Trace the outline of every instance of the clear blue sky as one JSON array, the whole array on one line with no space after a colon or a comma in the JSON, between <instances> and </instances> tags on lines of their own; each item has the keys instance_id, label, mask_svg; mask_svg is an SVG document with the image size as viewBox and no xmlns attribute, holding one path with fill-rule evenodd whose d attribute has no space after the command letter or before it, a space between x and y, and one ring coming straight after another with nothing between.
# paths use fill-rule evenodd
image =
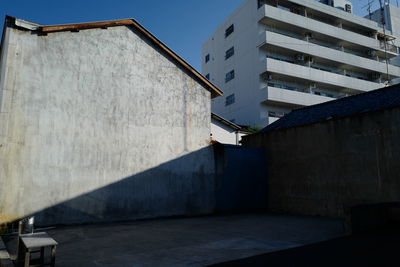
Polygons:
<instances>
[{"instance_id":1,"label":"clear blue sky","mask_svg":"<svg viewBox=\"0 0 400 267\"><path fill-rule=\"evenodd\" d=\"M46 25L72 23L96 21L126 18L133 18L137 20L182 57L200 71L201 65L201 45L214 31L219 24L241 4L244 0L129 0L35 0L1 0L0 8L0 26L2 30L5 14ZM355 13L363 14L367 12L360 9L367 3L367 0L353 0L355 7Z\"/></svg>"}]
</instances>

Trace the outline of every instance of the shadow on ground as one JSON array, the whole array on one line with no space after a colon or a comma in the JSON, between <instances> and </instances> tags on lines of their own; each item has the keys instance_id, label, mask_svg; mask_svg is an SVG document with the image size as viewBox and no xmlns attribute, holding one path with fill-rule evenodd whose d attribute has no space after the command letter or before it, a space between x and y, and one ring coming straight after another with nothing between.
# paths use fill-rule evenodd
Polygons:
<instances>
[{"instance_id":1,"label":"shadow on ground","mask_svg":"<svg viewBox=\"0 0 400 267\"><path fill-rule=\"evenodd\" d=\"M243 259L216 264L211 266L221 267L228 266L266 266L271 267L286 266L284 267L293 266L299 267L330 266L400 266L399 254L400 248L400 225L392 225L372 231L366 232L309 245L255 256Z\"/></svg>"},{"instance_id":2,"label":"shadow on ground","mask_svg":"<svg viewBox=\"0 0 400 267\"><path fill-rule=\"evenodd\" d=\"M56 257L56 266L60 267L83 266L87 267L102 266L106 267L117 266L203 266L252 256L274 251L296 247L343 236L343 220L316 217L278 215L262 213L254 213L250 214L244 214L149 220L118 223L68 226L55 228L47 231L59 244ZM10 241L5 243L10 247Z\"/></svg>"}]
</instances>

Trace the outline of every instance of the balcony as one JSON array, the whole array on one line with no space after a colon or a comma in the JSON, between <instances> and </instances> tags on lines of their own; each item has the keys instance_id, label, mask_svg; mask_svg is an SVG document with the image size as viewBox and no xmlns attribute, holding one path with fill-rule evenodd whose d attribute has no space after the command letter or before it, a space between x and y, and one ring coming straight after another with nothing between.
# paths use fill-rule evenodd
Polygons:
<instances>
[{"instance_id":1,"label":"balcony","mask_svg":"<svg viewBox=\"0 0 400 267\"><path fill-rule=\"evenodd\" d=\"M383 74L387 73L386 65L385 63L351 54L331 48L315 44L289 36L271 31L267 31L260 34L260 40L259 38L260 47L271 45L313 56L329 60L335 62L351 66L362 72L366 70ZM389 65L389 75L397 77L400 77L400 67Z\"/></svg>"},{"instance_id":2,"label":"balcony","mask_svg":"<svg viewBox=\"0 0 400 267\"><path fill-rule=\"evenodd\" d=\"M363 92L372 90L380 88L384 86L383 84L367 81L327 71L316 69L310 67L287 62L276 59L267 58L260 62L260 68L259 73L261 74L266 72L271 73L276 73L288 76L319 83L323 84L327 84L332 86L351 89Z\"/></svg>"},{"instance_id":3,"label":"balcony","mask_svg":"<svg viewBox=\"0 0 400 267\"><path fill-rule=\"evenodd\" d=\"M331 16L340 21L346 22L357 26L363 28L368 29L371 31L383 32L383 28L379 26L377 22L352 14L343 11L332 7L328 5L312 0L288 0L288 1L298 5L303 6L314 11L327 16Z\"/></svg>"},{"instance_id":4,"label":"balcony","mask_svg":"<svg viewBox=\"0 0 400 267\"><path fill-rule=\"evenodd\" d=\"M271 20L275 23L280 23L292 25L294 27L298 27L308 31L319 33L323 35L328 36L337 40L342 40L355 45L369 49L375 49L382 52L385 52L383 47L379 40L356 33L322 22L315 20L284 10L268 5L263 5L258 11L258 19L261 23L268 24ZM395 56L398 54L388 49L387 53Z\"/></svg>"},{"instance_id":5,"label":"balcony","mask_svg":"<svg viewBox=\"0 0 400 267\"><path fill-rule=\"evenodd\" d=\"M271 102L274 103L282 104L291 106L296 107L306 106L318 104L336 99L328 97L316 95L309 93L293 91L269 86L260 90L260 98L263 104L267 104Z\"/></svg>"}]
</instances>

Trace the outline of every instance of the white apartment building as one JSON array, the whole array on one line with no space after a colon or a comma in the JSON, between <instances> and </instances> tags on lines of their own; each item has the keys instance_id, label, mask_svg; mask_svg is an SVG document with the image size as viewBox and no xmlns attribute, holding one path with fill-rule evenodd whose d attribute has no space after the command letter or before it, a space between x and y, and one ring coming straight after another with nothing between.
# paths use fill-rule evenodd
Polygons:
<instances>
[{"instance_id":1,"label":"white apartment building","mask_svg":"<svg viewBox=\"0 0 400 267\"><path fill-rule=\"evenodd\" d=\"M351 95L380 88L390 83L398 83L400 75L400 61L399 57L400 35L400 8L385 3L384 8L371 13L366 17L361 17L352 13L352 3L344 0L326 0L322 2L311 0L246 0L216 31L202 46L202 73L224 91L224 96L214 99L212 103L212 111L239 125L264 126L275 121L295 108L316 104Z\"/></svg>"}]
</instances>

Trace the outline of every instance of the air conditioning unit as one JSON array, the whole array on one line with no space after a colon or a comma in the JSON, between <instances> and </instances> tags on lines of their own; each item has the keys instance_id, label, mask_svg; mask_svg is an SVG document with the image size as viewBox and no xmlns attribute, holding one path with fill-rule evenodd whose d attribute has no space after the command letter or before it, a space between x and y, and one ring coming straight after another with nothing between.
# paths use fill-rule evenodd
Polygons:
<instances>
[{"instance_id":1,"label":"air conditioning unit","mask_svg":"<svg viewBox=\"0 0 400 267\"><path fill-rule=\"evenodd\" d=\"M346 4L345 7L345 11L349 13L352 13L352 8L351 4Z\"/></svg>"},{"instance_id":2,"label":"air conditioning unit","mask_svg":"<svg viewBox=\"0 0 400 267\"><path fill-rule=\"evenodd\" d=\"M376 55L376 51L374 50L368 50L367 53L367 55L371 57L375 57Z\"/></svg>"},{"instance_id":3,"label":"air conditioning unit","mask_svg":"<svg viewBox=\"0 0 400 267\"><path fill-rule=\"evenodd\" d=\"M271 81L273 77L272 78L272 74L267 74L263 76L263 80L266 81Z\"/></svg>"},{"instance_id":4,"label":"air conditioning unit","mask_svg":"<svg viewBox=\"0 0 400 267\"><path fill-rule=\"evenodd\" d=\"M311 33L305 33L305 37L309 39L312 39L313 38L313 34Z\"/></svg>"},{"instance_id":5,"label":"air conditioning unit","mask_svg":"<svg viewBox=\"0 0 400 267\"><path fill-rule=\"evenodd\" d=\"M301 61L305 61L305 55L303 54L298 54L295 56L296 60Z\"/></svg>"}]
</instances>

